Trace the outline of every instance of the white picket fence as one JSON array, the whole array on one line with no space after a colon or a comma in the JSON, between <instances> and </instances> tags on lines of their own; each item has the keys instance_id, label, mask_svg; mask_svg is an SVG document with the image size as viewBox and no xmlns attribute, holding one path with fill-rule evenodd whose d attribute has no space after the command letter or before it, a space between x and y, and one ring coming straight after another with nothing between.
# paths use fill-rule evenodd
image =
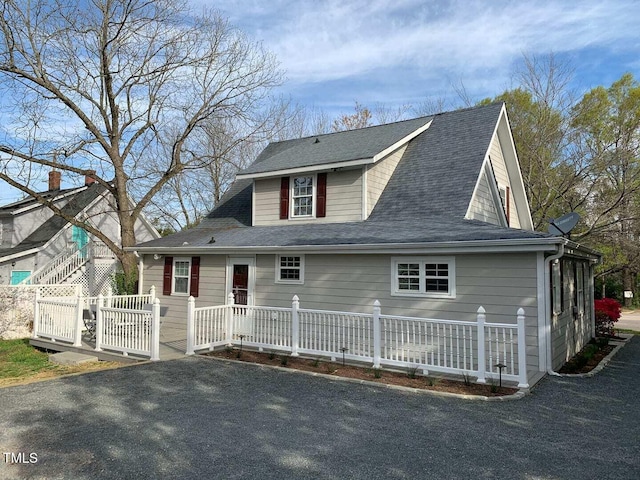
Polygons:
<instances>
[{"instance_id":1,"label":"white picket fence","mask_svg":"<svg viewBox=\"0 0 640 480\"><path fill-rule=\"evenodd\" d=\"M160 308L159 299L155 298L155 291L153 287L148 295L135 295L84 297L79 296L63 298L59 297L41 297L36 293L34 312L33 338L43 338L63 342L71 343L76 347L82 347L82 332L86 330L84 316L95 316L95 351L106 350L121 353L125 356L132 354L149 357L152 361L159 360Z\"/></svg>"},{"instance_id":2,"label":"white picket fence","mask_svg":"<svg viewBox=\"0 0 640 480\"><path fill-rule=\"evenodd\" d=\"M525 326L524 309L518 309L515 324L487 323L485 309L479 306L476 322L383 315L378 301L374 302L372 314L302 309L297 296L293 297L292 308L235 305L233 294L229 294L228 305L196 308L193 296L188 299L187 328L187 355L194 354L196 350L212 350L219 346L240 344L261 349L277 349L287 351L294 357L300 354L319 355L371 363L375 369L383 366L420 369L426 374L430 371L475 376L478 383L486 383L487 378L498 378L502 369L502 379L518 382L519 387L528 388L526 361Z\"/></svg>"}]
</instances>

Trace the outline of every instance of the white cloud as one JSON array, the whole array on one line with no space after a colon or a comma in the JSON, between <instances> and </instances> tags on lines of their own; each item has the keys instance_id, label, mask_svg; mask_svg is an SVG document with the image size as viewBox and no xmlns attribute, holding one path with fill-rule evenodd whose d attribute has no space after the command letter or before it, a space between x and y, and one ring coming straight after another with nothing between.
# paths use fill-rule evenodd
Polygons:
<instances>
[{"instance_id":1,"label":"white cloud","mask_svg":"<svg viewBox=\"0 0 640 480\"><path fill-rule=\"evenodd\" d=\"M428 2L412 1L342 1L310 2L291 0L275 0L267 3L238 1L224 2L222 13L274 52L282 63L291 84L309 84L385 74L401 73L408 68L416 68L419 78L447 75L460 75L465 81L506 75L510 65L524 53L571 52L594 46L614 48L627 41L637 41L637 18L629 14L638 7L629 1L610 2L508 1L481 2L477 1Z\"/></svg>"}]
</instances>

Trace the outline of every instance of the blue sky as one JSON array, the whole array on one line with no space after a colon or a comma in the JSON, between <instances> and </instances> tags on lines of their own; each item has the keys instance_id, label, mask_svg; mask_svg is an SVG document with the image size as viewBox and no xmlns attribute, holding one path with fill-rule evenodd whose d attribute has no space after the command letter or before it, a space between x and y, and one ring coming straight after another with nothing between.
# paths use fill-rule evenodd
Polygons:
<instances>
[{"instance_id":1,"label":"blue sky","mask_svg":"<svg viewBox=\"0 0 640 480\"><path fill-rule=\"evenodd\" d=\"M546 55L552 52L561 60L567 60L575 69L574 89L579 94L599 85L609 85L627 71L640 79L640 3L636 0L604 1L499 1L342 0L338 1L272 0L268 1L226 0L215 6L233 23L275 53L288 77L282 92L299 103L339 111L352 110L355 99L365 106L380 103L391 105L416 104L429 99L450 98L453 103L459 103L453 86L462 84L473 101L494 96L512 85L512 73L524 55ZM196 9L209 2L190 0Z\"/></svg>"},{"instance_id":2,"label":"blue sky","mask_svg":"<svg viewBox=\"0 0 640 480\"><path fill-rule=\"evenodd\" d=\"M445 98L454 106L461 103L452 85L463 85L472 101L494 96L513 85L512 75L524 54L543 56L553 52L560 61L569 61L575 70L573 87L578 95L598 85L608 86L627 71L640 80L640 2L635 0L591 1L516 1L496 0L492 1L344 0L339 1L305 0L189 0L196 13L203 8L216 8L236 26L276 55L287 79L277 92L297 103L327 111L331 116L352 112L355 100L370 107L380 104L392 107ZM16 199L20 195L0 182L0 204Z\"/></svg>"}]
</instances>

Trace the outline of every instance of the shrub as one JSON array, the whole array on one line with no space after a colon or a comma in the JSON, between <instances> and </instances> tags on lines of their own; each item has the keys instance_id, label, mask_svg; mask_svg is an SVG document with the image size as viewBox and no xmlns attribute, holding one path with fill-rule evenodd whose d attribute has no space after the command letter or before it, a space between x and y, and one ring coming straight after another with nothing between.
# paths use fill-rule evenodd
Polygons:
<instances>
[{"instance_id":1,"label":"shrub","mask_svg":"<svg viewBox=\"0 0 640 480\"><path fill-rule=\"evenodd\" d=\"M614 299L608 298L596 299L594 303L595 309L595 316L596 336L614 336L614 325L619 319L621 315L621 307L619 302Z\"/></svg>"}]
</instances>

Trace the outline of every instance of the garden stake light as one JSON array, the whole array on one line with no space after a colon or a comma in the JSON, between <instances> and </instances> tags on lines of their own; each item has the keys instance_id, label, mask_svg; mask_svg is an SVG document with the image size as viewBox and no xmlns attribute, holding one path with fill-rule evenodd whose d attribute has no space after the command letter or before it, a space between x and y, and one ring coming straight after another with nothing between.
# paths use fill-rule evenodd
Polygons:
<instances>
[{"instance_id":1,"label":"garden stake light","mask_svg":"<svg viewBox=\"0 0 640 480\"><path fill-rule=\"evenodd\" d=\"M344 367L345 365L345 352L349 350L348 349L347 347L341 347L342 355L343 355L343 359L342 363Z\"/></svg>"},{"instance_id":2,"label":"garden stake light","mask_svg":"<svg viewBox=\"0 0 640 480\"><path fill-rule=\"evenodd\" d=\"M502 369L507 367L505 366L507 365L500 363L496 364L495 367L499 369L499 386L501 389L502 385L501 383L502 375Z\"/></svg>"},{"instance_id":3,"label":"garden stake light","mask_svg":"<svg viewBox=\"0 0 640 480\"><path fill-rule=\"evenodd\" d=\"M247 336L242 334L240 336L239 334L240 342L240 353L242 353L243 343L243 339Z\"/></svg>"}]
</instances>

